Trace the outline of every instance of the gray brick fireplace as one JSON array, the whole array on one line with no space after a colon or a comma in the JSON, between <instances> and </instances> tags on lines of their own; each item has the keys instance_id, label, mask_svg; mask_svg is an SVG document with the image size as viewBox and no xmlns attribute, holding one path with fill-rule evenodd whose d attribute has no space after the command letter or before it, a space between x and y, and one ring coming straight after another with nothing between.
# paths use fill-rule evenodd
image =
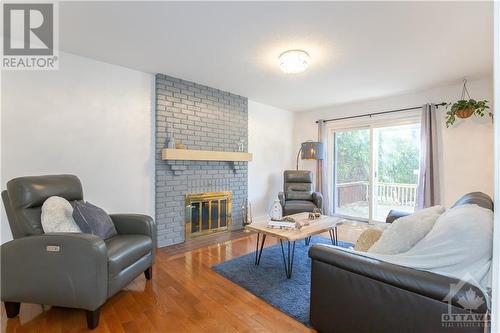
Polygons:
<instances>
[{"instance_id":1,"label":"gray brick fireplace","mask_svg":"<svg viewBox=\"0 0 500 333\"><path fill-rule=\"evenodd\" d=\"M185 238L185 195L200 192L227 191L231 192L233 201L231 213L232 219L231 229L242 228L240 209L247 196L248 187L247 162L199 161L184 161L162 160L161 149L166 148L167 131L172 132L176 142L181 142L188 149L222 151L238 151L239 146L243 146L243 150L247 152L248 142L248 102L247 98L202 85L161 74L156 74L156 116L155 170L156 220L158 231L158 246L161 247L183 242Z\"/></svg>"}]
</instances>

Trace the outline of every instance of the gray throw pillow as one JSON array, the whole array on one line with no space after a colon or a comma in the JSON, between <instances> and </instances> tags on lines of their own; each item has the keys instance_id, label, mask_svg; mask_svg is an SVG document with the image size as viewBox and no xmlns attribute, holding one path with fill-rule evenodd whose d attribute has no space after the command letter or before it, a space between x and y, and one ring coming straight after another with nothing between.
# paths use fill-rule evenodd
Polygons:
<instances>
[{"instance_id":1,"label":"gray throw pillow","mask_svg":"<svg viewBox=\"0 0 500 333\"><path fill-rule=\"evenodd\" d=\"M116 229L109 215L102 209L88 202L80 201L75 201L74 203L73 218L83 233L89 233L98 236L103 239L107 239L117 235Z\"/></svg>"}]
</instances>

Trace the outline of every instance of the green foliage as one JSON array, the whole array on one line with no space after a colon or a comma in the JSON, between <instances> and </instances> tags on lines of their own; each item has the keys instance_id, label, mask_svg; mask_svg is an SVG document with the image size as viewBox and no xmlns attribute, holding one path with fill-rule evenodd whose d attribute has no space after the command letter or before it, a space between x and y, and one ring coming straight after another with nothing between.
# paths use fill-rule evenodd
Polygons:
<instances>
[{"instance_id":1,"label":"green foliage","mask_svg":"<svg viewBox=\"0 0 500 333\"><path fill-rule=\"evenodd\" d=\"M380 145L378 151L378 181L385 183L393 183L416 184L418 180L418 175L414 174L414 170L419 170L419 145L412 141L399 138L394 138L389 149L385 149L384 145ZM382 132L379 132L379 142L382 142ZM414 140L418 140L416 137Z\"/></svg>"},{"instance_id":2,"label":"green foliage","mask_svg":"<svg viewBox=\"0 0 500 333\"><path fill-rule=\"evenodd\" d=\"M369 178L370 159L369 155L370 147L369 143L370 137L369 130L360 130L356 131L352 131L340 132L336 134L336 160L337 182L341 183L365 180L366 182Z\"/></svg>"},{"instance_id":3,"label":"green foliage","mask_svg":"<svg viewBox=\"0 0 500 333\"><path fill-rule=\"evenodd\" d=\"M464 110L470 108L474 110L474 115L482 117L485 115L485 110L490 108L487 104L489 102L485 100L477 101L473 99L466 100L462 99L452 104L448 104L448 108L451 106L450 110L446 114L446 126L447 128L455 123L457 113Z\"/></svg>"},{"instance_id":4,"label":"green foliage","mask_svg":"<svg viewBox=\"0 0 500 333\"><path fill-rule=\"evenodd\" d=\"M377 131L378 135L378 150L377 154L378 164L378 181L386 183L397 183L416 184L418 179L418 175L414 174L414 170L418 170L419 166L419 130L413 130L410 136L398 136L397 134L384 131ZM336 134L336 162L337 183L342 183L358 181L368 181L370 168L370 137L369 130L356 130L352 131L340 132Z\"/></svg>"}]
</instances>

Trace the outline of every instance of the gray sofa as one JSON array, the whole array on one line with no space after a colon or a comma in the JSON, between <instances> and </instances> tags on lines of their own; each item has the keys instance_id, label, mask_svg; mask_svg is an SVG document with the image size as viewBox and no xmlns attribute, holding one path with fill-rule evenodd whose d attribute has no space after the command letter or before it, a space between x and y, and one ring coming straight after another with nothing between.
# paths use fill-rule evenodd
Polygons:
<instances>
[{"instance_id":1,"label":"gray sofa","mask_svg":"<svg viewBox=\"0 0 500 333\"><path fill-rule=\"evenodd\" d=\"M279 193L279 198L282 208L284 216L304 212L311 212L316 208L322 210L322 193L313 191L313 177L311 171L301 170L286 170L284 173L284 191Z\"/></svg>"},{"instance_id":2,"label":"gray sofa","mask_svg":"<svg viewBox=\"0 0 500 333\"><path fill-rule=\"evenodd\" d=\"M7 183L7 189L1 193L14 240L1 245L1 299L4 303L8 318L17 316L22 302L82 309L86 310L88 327L92 329L98 325L101 306L110 298L143 272L147 279L151 279L156 246L155 226L151 217L143 215L129 214L110 215L119 235L105 240L91 234L75 233L44 233L41 224L41 207L44 201L51 196L60 196L70 201L83 200L82 186L79 179L72 175L52 175L48 176L23 177L14 179Z\"/></svg>"},{"instance_id":3,"label":"gray sofa","mask_svg":"<svg viewBox=\"0 0 500 333\"><path fill-rule=\"evenodd\" d=\"M452 284L461 285L458 279L392 264L344 251L325 245L313 245L308 253L312 260L311 282L310 321L313 327L321 333L333 332L466 332L483 333L483 327L447 327L442 324L442 315L451 311L455 314L483 314L488 310L485 303L471 312L462 308L458 301L462 297L467 298L466 291L471 290L481 297L486 297L481 290L466 282L449 301L445 301ZM469 203L493 210L493 202L486 194L475 192L466 195L456 202L455 206ZM390 222L409 213L391 211L386 222Z\"/></svg>"}]
</instances>

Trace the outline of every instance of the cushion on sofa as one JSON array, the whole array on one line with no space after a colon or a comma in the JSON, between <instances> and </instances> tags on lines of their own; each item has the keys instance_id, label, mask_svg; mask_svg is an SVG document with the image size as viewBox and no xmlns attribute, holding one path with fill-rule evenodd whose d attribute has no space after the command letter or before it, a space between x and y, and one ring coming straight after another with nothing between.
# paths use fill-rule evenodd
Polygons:
<instances>
[{"instance_id":1,"label":"cushion on sofa","mask_svg":"<svg viewBox=\"0 0 500 333\"><path fill-rule=\"evenodd\" d=\"M74 203L73 218L83 232L92 234L98 236L103 239L106 239L117 235L117 231L111 218L104 210L88 202L80 201L75 201Z\"/></svg>"},{"instance_id":2,"label":"cushion on sofa","mask_svg":"<svg viewBox=\"0 0 500 333\"><path fill-rule=\"evenodd\" d=\"M118 235L105 240L108 254L108 273L110 277L116 276L119 273L124 269L152 251L153 244L150 237L142 235Z\"/></svg>"},{"instance_id":3,"label":"cushion on sofa","mask_svg":"<svg viewBox=\"0 0 500 333\"><path fill-rule=\"evenodd\" d=\"M73 212L73 208L67 199L57 196L52 196L45 200L41 209L41 222L44 233L63 232L81 233L81 230L75 222L72 216Z\"/></svg>"},{"instance_id":4,"label":"cushion on sofa","mask_svg":"<svg viewBox=\"0 0 500 333\"><path fill-rule=\"evenodd\" d=\"M369 228L361 233L361 234L357 240L355 246L354 245L354 250L364 252L368 251L378 239L382 236L383 232L383 230L376 228Z\"/></svg>"},{"instance_id":5,"label":"cushion on sofa","mask_svg":"<svg viewBox=\"0 0 500 333\"><path fill-rule=\"evenodd\" d=\"M379 240L368 249L368 253L389 254L396 254L405 252L409 250L429 232L432 228L437 219L445 210L442 206L438 205L429 208L423 209L413 214L399 218L392 223L383 233Z\"/></svg>"}]
</instances>

